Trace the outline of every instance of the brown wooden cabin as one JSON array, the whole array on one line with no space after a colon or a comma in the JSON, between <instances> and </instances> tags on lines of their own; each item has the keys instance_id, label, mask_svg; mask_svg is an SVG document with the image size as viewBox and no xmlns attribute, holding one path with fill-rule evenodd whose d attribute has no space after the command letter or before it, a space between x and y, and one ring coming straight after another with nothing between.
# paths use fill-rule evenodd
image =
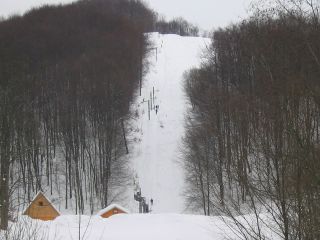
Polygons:
<instances>
[{"instance_id":1,"label":"brown wooden cabin","mask_svg":"<svg viewBox=\"0 0 320 240\"><path fill-rule=\"evenodd\" d=\"M118 214L128 214L129 212L128 210L124 208L117 204L112 204L110 205L104 209L99 212L98 215L102 217L103 218L107 218L113 215Z\"/></svg>"},{"instance_id":2,"label":"brown wooden cabin","mask_svg":"<svg viewBox=\"0 0 320 240\"><path fill-rule=\"evenodd\" d=\"M60 214L53 205L44 195L41 191L36 196L31 202L24 212L23 215L27 215L32 218L35 219L43 220L44 221L53 220L57 217L61 215Z\"/></svg>"}]
</instances>

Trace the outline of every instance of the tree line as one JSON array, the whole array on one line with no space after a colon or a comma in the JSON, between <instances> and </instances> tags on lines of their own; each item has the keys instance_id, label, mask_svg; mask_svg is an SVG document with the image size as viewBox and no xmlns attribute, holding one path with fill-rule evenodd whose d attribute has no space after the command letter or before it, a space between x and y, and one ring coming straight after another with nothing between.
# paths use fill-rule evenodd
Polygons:
<instances>
[{"instance_id":1,"label":"tree line","mask_svg":"<svg viewBox=\"0 0 320 240\"><path fill-rule=\"evenodd\" d=\"M319 6L312 1L293 1L277 1L273 8L260 9L249 19L214 32L211 44L204 53L205 60L201 67L190 70L185 76L185 87L190 105L186 119L186 132L183 142L183 159L188 185L186 196L189 203L207 215L221 214L232 219L232 227L241 239L274 239L269 231L282 239L320 239L320 90L320 37ZM245 214L252 214L254 218L253 222L247 218ZM269 219L265 218L262 213L268 213ZM268 228L267 233L262 230Z\"/></svg>"},{"instance_id":2,"label":"tree line","mask_svg":"<svg viewBox=\"0 0 320 240\"><path fill-rule=\"evenodd\" d=\"M162 34L176 34L182 36L199 36L199 28L195 25L187 21L181 17L172 19L172 20L167 21L164 17L159 17L158 15L156 23L155 21L154 31L158 32Z\"/></svg>"},{"instance_id":3,"label":"tree line","mask_svg":"<svg viewBox=\"0 0 320 240\"><path fill-rule=\"evenodd\" d=\"M126 120L129 116L129 106L143 74L143 63L149 43L143 33L151 30L154 22L154 12L139 1L121 0L83 0L69 5L47 6L31 10L22 16L13 16L0 22L0 203L1 229L6 229L12 215L27 205L37 191L44 191L57 197L63 207L75 209L76 213L84 213L86 206L90 206L90 212L105 206L121 193L115 190L126 182L127 170L125 154L128 150L126 139Z\"/></svg>"}]
</instances>

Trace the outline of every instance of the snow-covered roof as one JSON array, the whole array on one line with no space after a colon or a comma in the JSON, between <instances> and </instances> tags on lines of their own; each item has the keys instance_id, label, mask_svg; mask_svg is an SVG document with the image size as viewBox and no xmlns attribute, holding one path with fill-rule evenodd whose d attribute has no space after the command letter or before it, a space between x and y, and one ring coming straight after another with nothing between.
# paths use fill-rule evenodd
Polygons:
<instances>
[{"instance_id":1,"label":"snow-covered roof","mask_svg":"<svg viewBox=\"0 0 320 240\"><path fill-rule=\"evenodd\" d=\"M105 208L99 211L97 215L100 216L109 211L115 208L116 208L126 213L129 213L129 209L128 211L127 209L123 207L118 204L114 204L116 203L112 204L111 204Z\"/></svg>"},{"instance_id":2,"label":"snow-covered roof","mask_svg":"<svg viewBox=\"0 0 320 240\"><path fill-rule=\"evenodd\" d=\"M39 191L28 205L23 212L24 215L28 209L37 198L41 195L46 199L54 210L60 215L61 215L60 213L54 205L45 195L42 191Z\"/></svg>"}]
</instances>

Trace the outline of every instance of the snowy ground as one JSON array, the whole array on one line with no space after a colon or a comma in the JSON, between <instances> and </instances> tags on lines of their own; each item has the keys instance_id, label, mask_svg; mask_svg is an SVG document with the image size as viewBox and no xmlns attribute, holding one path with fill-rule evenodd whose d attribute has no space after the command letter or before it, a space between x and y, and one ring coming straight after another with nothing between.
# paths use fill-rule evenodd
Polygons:
<instances>
[{"instance_id":1,"label":"snowy ground","mask_svg":"<svg viewBox=\"0 0 320 240\"><path fill-rule=\"evenodd\" d=\"M210 218L202 216L197 216L177 214L118 214L106 219L96 216L91 217L87 216L77 216L69 215L58 217L56 220L47 222L31 220L26 217L21 219L12 229L16 234L12 232L12 236L16 235L19 240L35 239L38 240L74 240L78 239L91 240L163 240L192 240L196 239L207 240L211 239L220 240L227 236L232 236L227 234L228 230L224 226L221 220L214 218ZM2 235L2 238L0 233L0 239L5 239ZM17 235L22 232L21 236ZM15 238L11 237L10 240Z\"/></svg>"},{"instance_id":2,"label":"snowy ground","mask_svg":"<svg viewBox=\"0 0 320 240\"><path fill-rule=\"evenodd\" d=\"M183 86L183 73L187 70L200 64L202 51L209 43L209 39L197 37L183 37L176 35L165 35L153 33L149 35L154 45L149 60L151 64L147 76L145 76L142 91L142 96L138 97L132 107L132 111L136 113L137 118L132 122L134 133L131 137L131 142L134 141L133 151L130 157L143 195L147 200L154 199L153 213L182 213L186 211L182 194L184 187L183 183L184 179L183 172L179 163L179 145L184 132L184 116L186 107ZM148 99L150 106L152 104L152 108L149 121L148 106ZM157 114L154 108L157 104L159 107Z\"/></svg>"},{"instance_id":3,"label":"snowy ground","mask_svg":"<svg viewBox=\"0 0 320 240\"><path fill-rule=\"evenodd\" d=\"M83 216L67 215L61 216L52 221L47 222L36 220L23 216L16 222L10 225L9 230L6 234L0 231L0 240L81 240L163 240L233 240L252 239L241 236L234 225L231 224L231 219L219 217L210 217L195 215L173 214L118 214L105 219L98 216ZM256 230L254 215L238 216L239 223L243 224L249 231ZM268 228L264 226L260 226L266 240L280 240L280 237ZM271 222L267 215L259 215L265 224L270 225Z\"/></svg>"}]
</instances>

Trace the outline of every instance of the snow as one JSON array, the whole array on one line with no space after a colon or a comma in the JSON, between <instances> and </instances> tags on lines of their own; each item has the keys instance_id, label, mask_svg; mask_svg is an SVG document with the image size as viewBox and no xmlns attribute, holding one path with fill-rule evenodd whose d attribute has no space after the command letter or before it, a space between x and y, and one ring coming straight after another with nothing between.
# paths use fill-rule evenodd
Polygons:
<instances>
[{"instance_id":1,"label":"snow","mask_svg":"<svg viewBox=\"0 0 320 240\"><path fill-rule=\"evenodd\" d=\"M142 96L138 96L132 107L132 111L136 113L137 117L132 123L134 133L131 137L131 142L135 143L130 158L142 192L142 196L146 197L147 203L151 198L155 201L152 207L152 213L187 213L182 194L184 190L184 177L182 168L179 164L179 145L184 132L184 116L186 109L185 96L183 88L183 75L185 71L200 64L202 50L209 44L210 40L205 38L197 37L183 37L176 35L164 35L152 32L149 36L157 50L152 50L149 58L150 66L149 72L144 78L144 82L142 90ZM153 96L153 88L155 97L153 106L158 105L159 109L157 113L154 108L150 114L150 121L148 114L148 102ZM135 212L137 208L131 210Z\"/></svg>"},{"instance_id":2,"label":"snow","mask_svg":"<svg viewBox=\"0 0 320 240\"><path fill-rule=\"evenodd\" d=\"M179 240L190 240L199 239L203 240L216 239L218 240L223 239L224 233L220 229L223 223L218 219L201 216L175 214L118 214L106 219L96 216L76 216L72 215L60 216L56 220L46 222L34 220L25 217L20 219L15 225L16 229L20 225L28 229L21 240L28 239L28 233L33 236L37 236L39 240L41 239L52 240L60 239L69 240L73 239L102 240L125 240L129 239L134 240ZM214 227L217 223L221 225Z\"/></svg>"},{"instance_id":3,"label":"snow","mask_svg":"<svg viewBox=\"0 0 320 240\"><path fill-rule=\"evenodd\" d=\"M224 217L211 217L195 215L175 214L117 214L107 218L101 218L100 216L68 215L61 216L52 221L45 221L35 220L22 215L18 221L11 225L7 234L9 238L5 238L4 232L0 232L0 239L13 239L26 240L30 239L41 240L56 240L60 239L67 240L81 239L92 240L164 240L192 240L196 239L203 240L223 240L228 239L237 240L244 239L231 219ZM255 219L254 215L238 216L238 221L249 229L255 229ZM261 230L268 240L278 240L282 239L272 231L264 226ZM270 224L270 216L263 214L259 217Z\"/></svg>"}]
</instances>

